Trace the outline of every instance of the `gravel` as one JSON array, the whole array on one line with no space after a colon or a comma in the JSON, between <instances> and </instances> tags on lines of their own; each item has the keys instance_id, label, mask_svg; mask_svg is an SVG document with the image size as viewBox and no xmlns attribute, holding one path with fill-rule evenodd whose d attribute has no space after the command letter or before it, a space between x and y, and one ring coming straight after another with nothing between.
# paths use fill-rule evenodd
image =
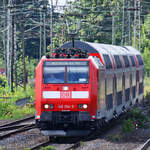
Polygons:
<instances>
[{"instance_id":1,"label":"gravel","mask_svg":"<svg viewBox=\"0 0 150 150\"><path fill-rule=\"evenodd\" d=\"M42 142L47 140L47 137L45 136L40 135L40 133L38 129L33 129L28 131L15 135L11 136L11 137L0 141L0 146L6 150L24 150L22 149L30 147L38 143L42 143Z\"/></svg>"}]
</instances>

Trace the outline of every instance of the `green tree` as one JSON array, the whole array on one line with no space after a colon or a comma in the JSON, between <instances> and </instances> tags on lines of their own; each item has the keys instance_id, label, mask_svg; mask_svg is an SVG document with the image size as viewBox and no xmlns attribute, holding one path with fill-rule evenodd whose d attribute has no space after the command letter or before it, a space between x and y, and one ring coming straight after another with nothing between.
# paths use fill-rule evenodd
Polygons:
<instances>
[{"instance_id":1,"label":"green tree","mask_svg":"<svg viewBox=\"0 0 150 150\"><path fill-rule=\"evenodd\" d=\"M149 60L150 54L150 30L149 26L150 22L149 16L150 18L150 14L148 14L144 22L144 26L143 24L142 29L141 33L142 31L141 41L143 56L145 68L145 72L149 77L150 73L150 58Z\"/></svg>"},{"instance_id":2,"label":"green tree","mask_svg":"<svg viewBox=\"0 0 150 150\"><path fill-rule=\"evenodd\" d=\"M80 29L78 34L77 39L91 42L106 43L110 44L112 41L112 15L114 15L116 20L115 23L116 27L117 25L116 32L116 40L120 45L121 39L121 28L118 28L119 25L120 27L121 20L118 19L121 18L122 12L121 7L122 9L122 1L120 0L111 0L113 1L107 0L80 0L77 2L78 1L74 1L70 7L65 12L65 16L69 17L71 18L69 21L69 23L74 21L78 16L78 19L81 19ZM74 30L76 28L76 24L75 23L73 24L72 22L72 27L69 28L72 30ZM70 16L70 14L74 14L74 16L72 16L72 19Z\"/></svg>"}]
</instances>

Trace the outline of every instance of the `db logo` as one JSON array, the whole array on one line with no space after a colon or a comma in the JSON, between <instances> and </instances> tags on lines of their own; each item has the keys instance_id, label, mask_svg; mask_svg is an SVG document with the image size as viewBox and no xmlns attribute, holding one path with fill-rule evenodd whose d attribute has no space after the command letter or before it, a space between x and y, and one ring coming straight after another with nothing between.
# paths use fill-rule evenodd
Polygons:
<instances>
[{"instance_id":1,"label":"db logo","mask_svg":"<svg viewBox=\"0 0 150 150\"><path fill-rule=\"evenodd\" d=\"M60 93L60 98L71 98L70 92L64 92L64 91Z\"/></svg>"}]
</instances>

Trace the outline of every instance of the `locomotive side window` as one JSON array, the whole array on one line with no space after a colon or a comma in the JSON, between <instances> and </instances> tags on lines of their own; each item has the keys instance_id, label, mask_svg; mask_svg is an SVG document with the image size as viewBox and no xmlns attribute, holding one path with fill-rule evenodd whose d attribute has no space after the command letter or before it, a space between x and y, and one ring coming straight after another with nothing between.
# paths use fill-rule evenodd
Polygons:
<instances>
[{"instance_id":1,"label":"locomotive side window","mask_svg":"<svg viewBox=\"0 0 150 150\"><path fill-rule=\"evenodd\" d=\"M67 69L67 82L70 83L88 83L89 70L88 66L81 67L75 66L68 66Z\"/></svg>"},{"instance_id":2,"label":"locomotive side window","mask_svg":"<svg viewBox=\"0 0 150 150\"><path fill-rule=\"evenodd\" d=\"M108 55L103 55L105 62L107 70L108 69L112 69L112 64L110 59Z\"/></svg>"},{"instance_id":3,"label":"locomotive side window","mask_svg":"<svg viewBox=\"0 0 150 150\"><path fill-rule=\"evenodd\" d=\"M141 55L136 55L139 63L139 65L143 65L143 61Z\"/></svg>"},{"instance_id":4,"label":"locomotive side window","mask_svg":"<svg viewBox=\"0 0 150 150\"><path fill-rule=\"evenodd\" d=\"M125 63L125 67L129 67L129 61L127 56L123 56L124 61Z\"/></svg>"},{"instance_id":5,"label":"locomotive side window","mask_svg":"<svg viewBox=\"0 0 150 150\"><path fill-rule=\"evenodd\" d=\"M131 62L132 62L132 66L136 66L133 56L130 56Z\"/></svg>"},{"instance_id":6,"label":"locomotive side window","mask_svg":"<svg viewBox=\"0 0 150 150\"><path fill-rule=\"evenodd\" d=\"M52 83L64 83L65 81L65 67L53 66L49 67L45 66L43 70L44 76L44 82L45 84Z\"/></svg>"},{"instance_id":7,"label":"locomotive side window","mask_svg":"<svg viewBox=\"0 0 150 150\"><path fill-rule=\"evenodd\" d=\"M115 60L117 67L118 68L122 68L122 64L120 59L118 55L114 55Z\"/></svg>"}]
</instances>

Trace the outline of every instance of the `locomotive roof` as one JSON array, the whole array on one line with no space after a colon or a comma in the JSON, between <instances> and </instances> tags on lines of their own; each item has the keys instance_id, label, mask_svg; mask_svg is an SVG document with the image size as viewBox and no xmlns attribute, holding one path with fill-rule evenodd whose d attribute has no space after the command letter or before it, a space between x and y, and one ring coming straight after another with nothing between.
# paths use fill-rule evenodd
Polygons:
<instances>
[{"instance_id":1,"label":"locomotive roof","mask_svg":"<svg viewBox=\"0 0 150 150\"><path fill-rule=\"evenodd\" d=\"M130 46L125 46L125 47L113 45L106 44L94 43L81 41L75 40L74 43L74 47L77 48L81 49L89 53L97 53L106 54L110 54L110 53L114 55L123 55L136 54L140 54L136 49ZM59 48L64 48L69 49L67 48L72 48L72 42L68 42L64 44Z\"/></svg>"},{"instance_id":2,"label":"locomotive roof","mask_svg":"<svg viewBox=\"0 0 150 150\"><path fill-rule=\"evenodd\" d=\"M74 47L77 48L81 49L88 52L89 53L97 53L97 51L96 47L95 47L89 43L88 42L76 41L75 39L74 43ZM69 49L67 48L72 48L72 42L68 42L64 44L59 48L66 48Z\"/></svg>"}]
</instances>

